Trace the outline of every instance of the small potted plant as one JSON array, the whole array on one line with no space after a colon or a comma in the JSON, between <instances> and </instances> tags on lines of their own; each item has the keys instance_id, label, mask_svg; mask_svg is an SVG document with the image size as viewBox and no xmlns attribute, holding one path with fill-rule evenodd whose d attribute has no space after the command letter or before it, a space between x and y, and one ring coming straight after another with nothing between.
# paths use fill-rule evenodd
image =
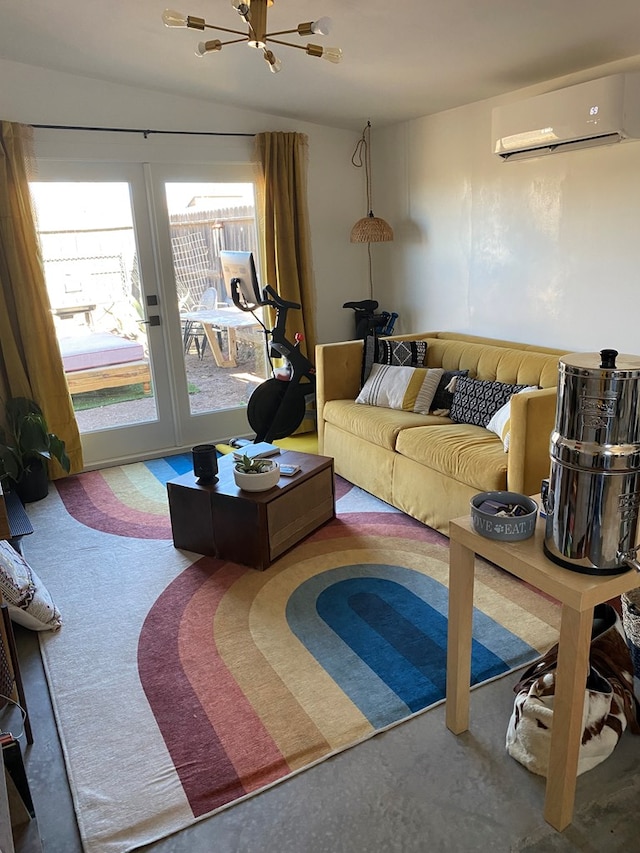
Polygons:
<instances>
[{"instance_id":1,"label":"small potted plant","mask_svg":"<svg viewBox=\"0 0 640 853\"><path fill-rule=\"evenodd\" d=\"M264 491L272 488L279 482L280 472L278 463L271 459L258 458L252 459L245 454L234 463L234 478L237 486L241 489L247 491Z\"/></svg>"},{"instance_id":2,"label":"small potted plant","mask_svg":"<svg viewBox=\"0 0 640 853\"><path fill-rule=\"evenodd\" d=\"M48 494L48 478L47 461L55 459L67 474L70 470L70 460L65 449L65 442L57 436L49 431L43 412L35 401L22 397L17 397L6 400L4 415L5 427L0 427L0 479L6 488L15 490L23 503L40 500Z\"/></svg>"}]
</instances>

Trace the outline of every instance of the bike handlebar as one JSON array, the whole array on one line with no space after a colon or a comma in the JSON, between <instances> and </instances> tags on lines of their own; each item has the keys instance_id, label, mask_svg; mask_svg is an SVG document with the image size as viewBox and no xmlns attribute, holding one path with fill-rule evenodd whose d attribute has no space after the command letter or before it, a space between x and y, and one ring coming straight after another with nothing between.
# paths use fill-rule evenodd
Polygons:
<instances>
[{"instance_id":1,"label":"bike handlebar","mask_svg":"<svg viewBox=\"0 0 640 853\"><path fill-rule=\"evenodd\" d=\"M276 291L268 284L263 291L263 295L268 294L271 298L271 300L266 300L265 304L275 304L278 308L298 309L302 308L300 304L282 299Z\"/></svg>"}]
</instances>

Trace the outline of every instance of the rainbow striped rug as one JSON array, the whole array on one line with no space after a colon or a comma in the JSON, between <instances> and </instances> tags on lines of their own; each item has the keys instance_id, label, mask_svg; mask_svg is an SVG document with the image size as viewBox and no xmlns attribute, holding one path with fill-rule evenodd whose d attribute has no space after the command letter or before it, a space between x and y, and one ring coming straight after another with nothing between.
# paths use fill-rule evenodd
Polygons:
<instances>
[{"instance_id":1,"label":"rainbow striped rug","mask_svg":"<svg viewBox=\"0 0 640 853\"><path fill-rule=\"evenodd\" d=\"M65 620L61 632L42 636L42 650L83 842L88 853L121 853L175 832L420 712L444 699L448 554L447 539L341 480L337 480L337 517L264 572L172 548L165 482L190 468L192 460L186 455L83 474L58 482L46 499L29 508L35 530L26 555L48 586ZM477 684L527 663L557 640L558 607L496 568L483 564L478 567L472 671Z\"/></svg>"}]
</instances>

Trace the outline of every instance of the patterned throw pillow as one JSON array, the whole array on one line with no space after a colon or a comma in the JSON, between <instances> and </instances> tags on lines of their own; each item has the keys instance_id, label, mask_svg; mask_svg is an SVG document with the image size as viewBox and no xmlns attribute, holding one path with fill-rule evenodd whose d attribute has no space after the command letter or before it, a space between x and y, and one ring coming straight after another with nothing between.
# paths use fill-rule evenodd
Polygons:
<instances>
[{"instance_id":1,"label":"patterned throw pillow","mask_svg":"<svg viewBox=\"0 0 640 853\"><path fill-rule=\"evenodd\" d=\"M30 568L22 556L5 540L0 540L0 592L6 602L19 606L27 606L34 596L34 587Z\"/></svg>"},{"instance_id":2,"label":"patterned throw pillow","mask_svg":"<svg viewBox=\"0 0 640 853\"><path fill-rule=\"evenodd\" d=\"M456 385L450 415L451 420L457 423L466 423L486 427L495 413L510 400L511 396L527 388L529 386L510 384L487 380L479 380L466 377L457 377Z\"/></svg>"},{"instance_id":3,"label":"patterned throw pillow","mask_svg":"<svg viewBox=\"0 0 640 853\"><path fill-rule=\"evenodd\" d=\"M440 381L432 402L431 411L443 414L448 414L453 401L454 387L450 387L453 379L460 376L468 376L469 370L449 370L445 371Z\"/></svg>"},{"instance_id":4,"label":"patterned throw pillow","mask_svg":"<svg viewBox=\"0 0 640 853\"><path fill-rule=\"evenodd\" d=\"M365 337L361 381L361 387L368 380L373 363L387 364L394 366L421 367L426 363L427 342L423 340L392 341L379 338L373 334Z\"/></svg>"},{"instance_id":5,"label":"patterned throw pillow","mask_svg":"<svg viewBox=\"0 0 640 853\"><path fill-rule=\"evenodd\" d=\"M7 541L0 541L0 589L8 608L11 620L29 629L39 631L60 629L62 623L61 616L48 591L38 576L21 555L16 552Z\"/></svg>"},{"instance_id":6,"label":"patterned throw pillow","mask_svg":"<svg viewBox=\"0 0 640 853\"><path fill-rule=\"evenodd\" d=\"M377 363L399 366L419 367L425 364L427 348L427 342L423 340L414 340L392 341L384 339L378 339L378 350L376 360Z\"/></svg>"},{"instance_id":7,"label":"patterned throw pillow","mask_svg":"<svg viewBox=\"0 0 640 853\"><path fill-rule=\"evenodd\" d=\"M505 453L509 451L510 437L510 414L511 398L509 401L498 410L494 414L487 425L487 429L495 433L502 440ZM519 392L537 390L539 386L527 386Z\"/></svg>"},{"instance_id":8,"label":"patterned throw pillow","mask_svg":"<svg viewBox=\"0 0 640 853\"><path fill-rule=\"evenodd\" d=\"M415 368L373 364L370 375L357 398L356 403L414 412L428 414L434 394L443 372L441 368Z\"/></svg>"}]
</instances>

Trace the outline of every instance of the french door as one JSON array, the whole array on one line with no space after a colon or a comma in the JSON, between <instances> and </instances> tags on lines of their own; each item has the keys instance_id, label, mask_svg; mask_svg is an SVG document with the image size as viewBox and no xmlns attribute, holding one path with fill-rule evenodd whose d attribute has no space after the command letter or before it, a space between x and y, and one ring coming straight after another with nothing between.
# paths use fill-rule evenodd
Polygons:
<instances>
[{"instance_id":1,"label":"french door","mask_svg":"<svg viewBox=\"0 0 640 853\"><path fill-rule=\"evenodd\" d=\"M253 186L246 167L176 167L140 164L43 162L39 163L38 179L32 185L48 292L67 379L80 429L86 467L92 467L163 454L249 432L245 406L252 389L265 376L264 336L258 322L234 315L216 255L221 248L256 249Z\"/></svg>"}]
</instances>

